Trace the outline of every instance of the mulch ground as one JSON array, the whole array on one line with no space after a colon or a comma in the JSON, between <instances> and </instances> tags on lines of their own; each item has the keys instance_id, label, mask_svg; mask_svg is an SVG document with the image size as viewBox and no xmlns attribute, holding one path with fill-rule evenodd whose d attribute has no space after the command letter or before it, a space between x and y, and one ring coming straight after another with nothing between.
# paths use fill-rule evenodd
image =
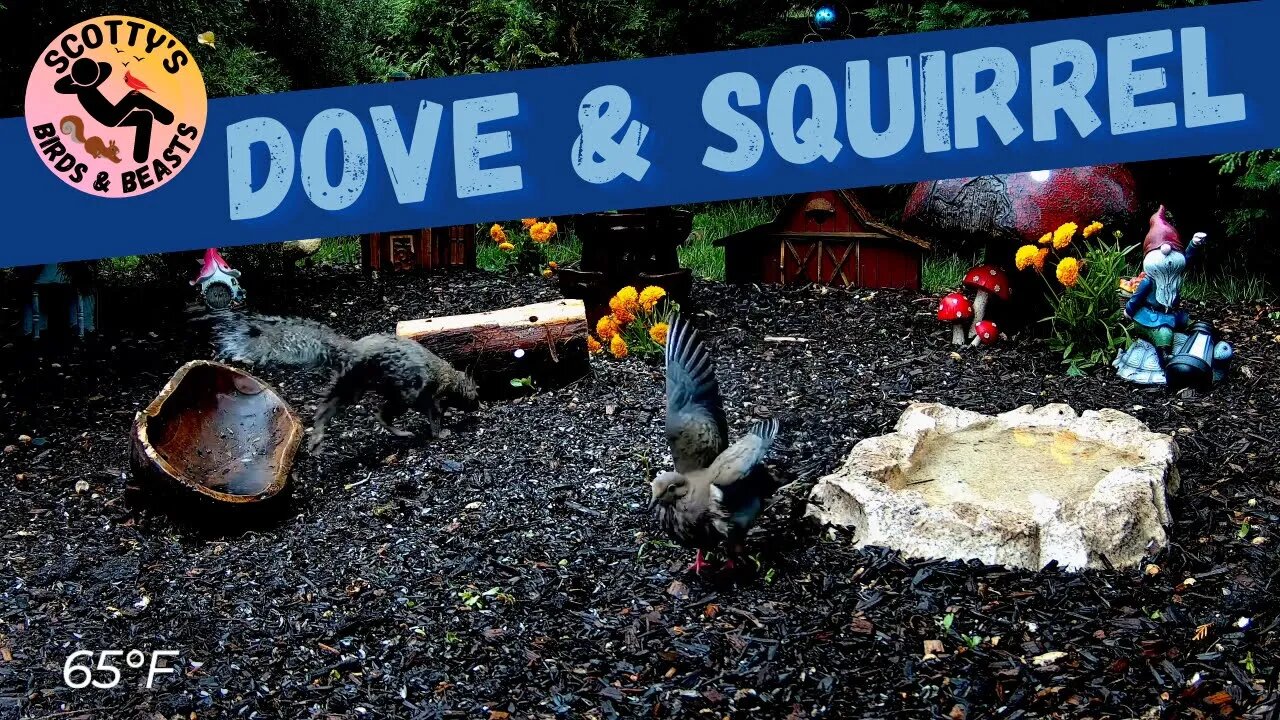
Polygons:
<instances>
[{"instance_id":1,"label":"mulch ground","mask_svg":"<svg viewBox=\"0 0 1280 720\"><path fill-rule=\"evenodd\" d=\"M691 310L713 344L732 430L740 433L754 416L776 415L785 422L772 462L800 488L835 468L857 440L888 432L908 401L937 401L988 413L1055 401L1084 409L1118 408L1177 438L1184 489L1172 502L1171 544L1149 560L1159 572L1025 572L971 563L912 560L881 549L854 550L845 534L797 523L799 502L778 502L751 540L759 568L696 577L685 571L691 554L666 542L644 511L649 473L666 468L661 365L597 358L589 379L448 419L449 437L429 442L400 441L380 429L367 405L350 410L332 427L323 456L300 458L291 510L279 524L235 534L197 530L128 501L128 424L183 361L210 355L203 337L148 291L113 292L103 299L107 334L88 350L33 354L21 340L0 350L0 485L0 717L118 717L709 718L1274 717L1279 656L1276 546L1280 368L1277 322L1255 307L1192 307L1193 315L1214 319L1236 346L1239 360L1229 383L1196 400L1124 385L1108 371L1072 378L1042 342L1022 337L989 349L965 349L957 360L928 298L912 293L738 288L699 283ZM550 284L534 277L515 281L481 273L367 284L357 272L317 269L303 273L291 302L258 303L257 311L303 313L351 334L391 330L398 319L494 309L558 296ZM178 650L179 671L144 689L146 671L125 668L119 688L72 690L63 685L63 663L74 650ZM303 415L310 416L323 376L266 374ZM808 343L765 341L772 336L808 338Z\"/></svg>"}]
</instances>

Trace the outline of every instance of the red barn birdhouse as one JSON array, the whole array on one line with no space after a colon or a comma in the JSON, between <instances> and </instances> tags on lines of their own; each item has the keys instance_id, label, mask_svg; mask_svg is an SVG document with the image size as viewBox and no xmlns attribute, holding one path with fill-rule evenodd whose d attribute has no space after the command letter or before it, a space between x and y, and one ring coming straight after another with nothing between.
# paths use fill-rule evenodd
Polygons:
<instances>
[{"instance_id":1,"label":"red barn birdhouse","mask_svg":"<svg viewBox=\"0 0 1280 720\"><path fill-rule=\"evenodd\" d=\"M715 244L725 248L726 281L732 283L759 283L789 285L812 283L841 287L920 289L923 253L931 247L926 241L877 221L851 190L832 190L792 196L775 219L769 223L718 240Z\"/></svg>"},{"instance_id":2,"label":"red barn birdhouse","mask_svg":"<svg viewBox=\"0 0 1280 720\"><path fill-rule=\"evenodd\" d=\"M441 268L476 268L475 228L469 225L373 233L361 237L362 266L368 272L395 272L425 270Z\"/></svg>"}]
</instances>

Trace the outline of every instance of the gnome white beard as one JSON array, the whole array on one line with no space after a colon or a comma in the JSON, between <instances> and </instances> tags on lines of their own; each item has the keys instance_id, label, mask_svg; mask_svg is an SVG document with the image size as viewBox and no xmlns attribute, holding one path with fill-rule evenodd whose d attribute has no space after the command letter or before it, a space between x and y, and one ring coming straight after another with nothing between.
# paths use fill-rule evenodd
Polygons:
<instances>
[{"instance_id":1,"label":"gnome white beard","mask_svg":"<svg viewBox=\"0 0 1280 720\"><path fill-rule=\"evenodd\" d=\"M1172 306L1179 294L1182 277L1186 264L1184 253L1174 251L1165 256L1159 249L1148 253L1144 259L1143 268L1148 277L1153 280L1155 287L1154 293L1156 302L1167 308Z\"/></svg>"}]
</instances>

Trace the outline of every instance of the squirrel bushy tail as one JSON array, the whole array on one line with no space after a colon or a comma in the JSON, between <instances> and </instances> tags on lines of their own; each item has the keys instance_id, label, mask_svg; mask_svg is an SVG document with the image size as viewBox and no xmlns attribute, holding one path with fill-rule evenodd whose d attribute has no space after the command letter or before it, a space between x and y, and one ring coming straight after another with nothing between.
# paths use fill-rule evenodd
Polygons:
<instances>
[{"instance_id":1,"label":"squirrel bushy tail","mask_svg":"<svg viewBox=\"0 0 1280 720\"><path fill-rule=\"evenodd\" d=\"M207 312L207 317L212 323L212 336L218 359L266 368L317 368L340 369L351 360L354 342L324 325L307 319L246 314L228 310Z\"/></svg>"}]
</instances>

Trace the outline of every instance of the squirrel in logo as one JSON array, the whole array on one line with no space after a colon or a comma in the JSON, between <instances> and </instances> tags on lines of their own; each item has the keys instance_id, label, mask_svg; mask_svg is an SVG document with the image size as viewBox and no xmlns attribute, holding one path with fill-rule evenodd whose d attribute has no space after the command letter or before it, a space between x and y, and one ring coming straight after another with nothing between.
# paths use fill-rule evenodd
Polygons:
<instances>
[{"instance_id":1,"label":"squirrel in logo","mask_svg":"<svg viewBox=\"0 0 1280 720\"><path fill-rule=\"evenodd\" d=\"M76 142L84 145L87 152L94 158L100 158L105 157L114 163L120 163L119 150L114 139L104 144L102 137L94 136L84 138L84 123L79 116L69 115L61 119L59 123L62 133L69 136Z\"/></svg>"}]
</instances>

